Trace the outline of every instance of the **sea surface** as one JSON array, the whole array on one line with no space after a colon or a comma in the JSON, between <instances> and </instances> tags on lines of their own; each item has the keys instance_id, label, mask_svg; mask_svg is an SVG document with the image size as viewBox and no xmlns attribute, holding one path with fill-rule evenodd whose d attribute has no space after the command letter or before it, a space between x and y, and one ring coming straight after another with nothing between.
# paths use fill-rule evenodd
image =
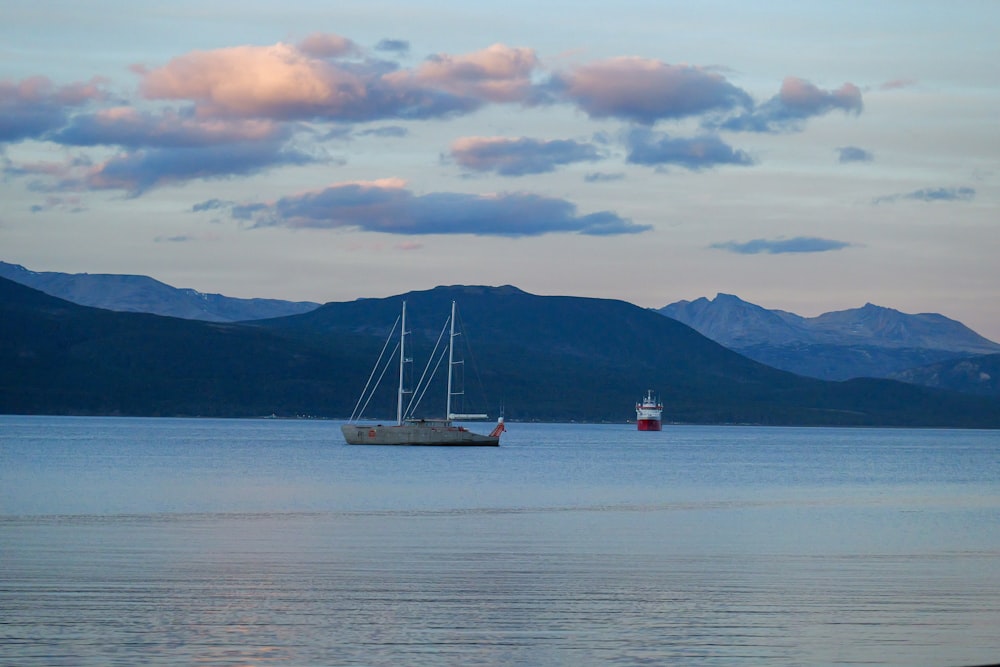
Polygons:
<instances>
[{"instance_id":1,"label":"sea surface","mask_svg":"<svg viewBox=\"0 0 1000 667\"><path fill-rule=\"evenodd\" d=\"M636 432L634 425L509 424L500 448L418 448L346 446L334 421L147 419L0 416L0 666L149 665L553 665L843 665L958 666L1000 662L1000 431L665 426L663 432Z\"/></svg>"}]
</instances>

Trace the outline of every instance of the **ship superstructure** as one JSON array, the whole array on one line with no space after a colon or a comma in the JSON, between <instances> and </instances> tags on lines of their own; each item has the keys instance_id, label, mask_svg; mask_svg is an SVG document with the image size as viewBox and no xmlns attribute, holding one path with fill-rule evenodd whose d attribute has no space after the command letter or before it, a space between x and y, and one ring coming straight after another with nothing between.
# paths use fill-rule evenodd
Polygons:
<instances>
[{"instance_id":1,"label":"ship superstructure","mask_svg":"<svg viewBox=\"0 0 1000 667\"><path fill-rule=\"evenodd\" d=\"M654 394L652 390L648 390L644 398L636 404L636 418L639 431L660 431L662 426L661 416L662 414L662 405Z\"/></svg>"}]
</instances>

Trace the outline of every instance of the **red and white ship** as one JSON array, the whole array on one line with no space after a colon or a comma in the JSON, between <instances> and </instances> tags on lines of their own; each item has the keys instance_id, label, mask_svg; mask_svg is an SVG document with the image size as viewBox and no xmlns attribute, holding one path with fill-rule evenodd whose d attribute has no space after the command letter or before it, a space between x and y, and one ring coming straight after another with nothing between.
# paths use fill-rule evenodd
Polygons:
<instances>
[{"instance_id":1,"label":"red and white ship","mask_svg":"<svg viewBox=\"0 0 1000 667\"><path fill-rule=\"evenodd\" d=\"M636 418L639 431L661 431L661 426L662 404L655 397L652 390L648 390L646 395L642 401L636 404Z\"/></svg>"}]
</instances>

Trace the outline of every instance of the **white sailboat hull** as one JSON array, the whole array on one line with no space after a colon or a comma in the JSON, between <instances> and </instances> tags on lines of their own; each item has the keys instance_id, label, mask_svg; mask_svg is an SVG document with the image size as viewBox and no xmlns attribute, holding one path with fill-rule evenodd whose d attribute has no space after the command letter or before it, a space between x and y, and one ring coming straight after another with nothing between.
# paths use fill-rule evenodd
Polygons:
<instances>
[{"instance_id":1,"label":"white sailboat hull","mask_svg":"<svg viewBox=\"0 0 1000 667\"><path fill-rule=\"evenodd\" d=\"M499 446L499 436L479 434L468 430L463 427L439 421L435 422L421 422L417 421L396 425L385 425L379 424L369 425L354 423L342 425L341 429L346 442L352 445L411 445L434 446Z\"/></svg>"}]
</instances>

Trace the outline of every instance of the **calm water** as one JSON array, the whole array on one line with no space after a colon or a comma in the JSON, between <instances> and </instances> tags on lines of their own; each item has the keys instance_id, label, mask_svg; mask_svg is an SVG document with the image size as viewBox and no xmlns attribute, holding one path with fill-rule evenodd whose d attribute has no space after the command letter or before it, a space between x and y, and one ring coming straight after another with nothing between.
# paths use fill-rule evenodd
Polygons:
<instances>
[{"instance_id":1,"label":"calm water","mask_svg":"<svg viewBox=\"0 0 1000 667\"><path fill-rule=\"evenodd\" d=\"M628 426L511 424L500 449L374 448L345 446L335 422L0 417L0 665L661 665L969 665L1000 661L1000 432L976 431L667 427L662 433L638 433Z\"/></svg>"}]
</instances>

